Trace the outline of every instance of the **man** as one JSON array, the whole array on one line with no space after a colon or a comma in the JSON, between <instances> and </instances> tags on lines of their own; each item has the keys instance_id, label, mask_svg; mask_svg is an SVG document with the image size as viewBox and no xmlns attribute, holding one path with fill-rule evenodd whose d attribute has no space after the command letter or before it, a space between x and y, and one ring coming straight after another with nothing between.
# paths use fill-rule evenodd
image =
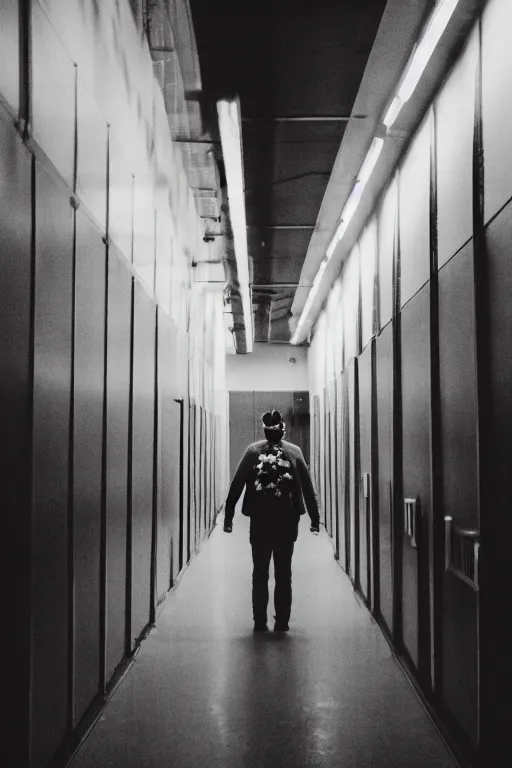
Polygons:
<instances>
[{"instance_id":1,"label":"man","mask_svg":"<svg viewBox=\"0 0 512 768\"><path fill-rule=\"evenodd\" d=\"M236 504L245 486L246 490L241 513L250 517L250 540L252 548L253 564L252 598L253 604L254 632L267 631L268 582L270 559L274 557L275 589L274 595L275 615L274 631L288 631L292 597L291 580L291 564L300 516L305 513L304 500L311 520L311 531L318 534L320 521L316 497L310 475L300 447L283 440L285 428L280 412L275 410L262 415L265 438L248 446L232 480L225 507L224 532L231 533Z\"/></svg>"}]
</instances>

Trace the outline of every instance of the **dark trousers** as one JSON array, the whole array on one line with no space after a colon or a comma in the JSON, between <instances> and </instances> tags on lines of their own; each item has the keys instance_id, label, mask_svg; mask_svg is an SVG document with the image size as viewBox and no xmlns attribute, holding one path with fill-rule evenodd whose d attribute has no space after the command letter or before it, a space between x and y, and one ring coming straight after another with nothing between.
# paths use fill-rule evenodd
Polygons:
<instances>
[{"instance_id":1,"label":"dark trousers","mask_svg":"<svg viewBox=\"0 0 512 768\"><path fill-rule=\"evenodd\" d=\"M294 542L275 543L264 541L260 542L252 542L253 566L252 597L254 622L261 625L267 623L267 609L269 597L268 584L270 560L273 554L275 582L274 600L276 623L280 625L287 625L289 621L292 601L291 570L291 564L294 547Z\"/></svg>"}]
</instances>

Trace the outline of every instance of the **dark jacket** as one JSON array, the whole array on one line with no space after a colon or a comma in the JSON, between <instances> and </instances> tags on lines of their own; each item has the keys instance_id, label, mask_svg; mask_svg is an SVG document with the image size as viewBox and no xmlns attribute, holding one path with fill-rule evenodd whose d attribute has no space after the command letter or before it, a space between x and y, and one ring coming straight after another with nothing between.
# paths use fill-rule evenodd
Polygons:
<instances>
[{"instance_id":1,"label":"dark jacket","mask_svg":"<svg viewBox=\"0 0 512 768\"><path fill-rule=\"evenodd\" d=\"M280 540L295 541L298 533L298 523L301 515L305 513L304 500L313 525L319 525L319 514L316 496L307 465L300 447L283 440L281 444L284 452L291 465L290 469L293 479L293 487L292 498L279 499L256 490L255 483L257 472L258 457L267 445L267 440L260 440L248 446L238 466L232 481L225 506L225 524L232 524L236 505L245 487L246 490L241 513L251 518L250 535L251 541L260 540Z\"/></svg>"}]
</instances>

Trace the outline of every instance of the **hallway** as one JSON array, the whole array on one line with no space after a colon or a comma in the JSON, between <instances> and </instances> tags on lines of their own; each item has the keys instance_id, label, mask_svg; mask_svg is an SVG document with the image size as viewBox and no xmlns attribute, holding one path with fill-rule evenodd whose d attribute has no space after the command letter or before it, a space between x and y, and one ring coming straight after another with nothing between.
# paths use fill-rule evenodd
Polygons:
<instances>
[{"instance_id":1,"label":"hallway","mask_svg":"<svg viewBox=\"0 0 512 768\"><path fill-rule=\"evenodd\" d=\"M219 524L184 574L177 590L170 594L155 627L139 650L134 663L112 697L100 719L71 764L73 768L121 767L126 768L160 768L167 766L206 768L233 768L285 766L319 768L442 768L455 765L368 611L356 599L349 580L332 556L332 548L323 528L320 536L310 535L308 515L303 517L294 557L294 601L289 634L252 635L251 594L251 561L247 519L236 513L233 534L225 536Z\"/></svg>"}]
</instances>

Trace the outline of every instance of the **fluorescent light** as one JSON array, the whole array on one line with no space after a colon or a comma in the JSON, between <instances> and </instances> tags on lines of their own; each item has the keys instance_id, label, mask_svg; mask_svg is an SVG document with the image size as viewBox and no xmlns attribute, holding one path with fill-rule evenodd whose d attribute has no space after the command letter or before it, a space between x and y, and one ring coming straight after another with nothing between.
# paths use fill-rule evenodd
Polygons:
<instances>
[{"instance_id":1,"label":"fluorescent light","mask_svg":"<svg viewBox=\"0 0 512 768\"><path fill-rule=\"evenodd\" d=\"M385 140L381 138L374 138L363 164L358 175L357 180L364 188L371 175L380 155Z\"/></svg>"},{"instance_id":2,"label":"fluorescent light","mask_svg":"<svg viewBox=\"0 0 512 768\"><path fill-rule=\"evenodd\" d=\"M315 277L307 298L305 305L303 309L297 326L293 336L290 341L291 344L298 344L301 330L305 323L319 288L322 276L328 263L328 259L324 259L321 263Z\"/></svg>"},{"instance_id":3,"label":"fluorescent light","mask_svg":"<svg viewBox=\"0 0 512 768\"><path fill-rule=\"evenodd\" d=\"M449 22L454 12L459 0L440 0L435 7L407 68L404 79L401 83L398 94L400 99L405 102L411 97L431 57L433 52Z\"/></svg>"},{"instance_id":4,"label":"fluorescent light","mask_svg":"<svg viewBox=\"0 0 512 768\"><path fill-rule=\"evenodd\" d=\"M403 103L397 95L393 100L383 120L384 125L388 128L392 126L401 110L403 106Z\"/></svg>"},{"instance_id":5,"label":"fluorescent light","mask_svg":"<svg viewBox=\"0 0 512 768\"><path fill-rule=\"evenodd\" d=\"M455 10L459 0L439 0L436 5L405 70L400 83L397 94L393 100L383 120L387 128L391 127L396 119L402 107L411 97L437 45Z\"/></svg>"},{"instance_id":6,"label":"fluorescent light","mask_svg":"<svg viewBox=\"0 0 512 768\"><path fill-rule=\"evenodd\" d=\"M247 352L253 352L253 334L252 307L249 286L249 274L246 218L245 213L243 168L242 159L241 126L239 103L238 99L231 100L218 100L217 105L217 110L222 149L226 175L231 225L233 232L235 255L237 266L237 275L240 288L246 336L246 344Z\"/></svg>"},{"instance_id":7,"label":"fluorescent light","mask_svg":"<svg viewBox=\"0 0 512 768\"><path fill-rule=\"evenodd\" d=\"M357 209L365 187L378 160L384 144L384 139L380 138L374 138L356 180L355 184L343 210L340 223L326 251L326 256L328 260L331 258L338 244L341 240L345 232Z\"/></svg>"},{"instance_id":8,"label":"fluorescent light","mask_svg":"<svg viewBox=\"0 0 512 768\"><path fill-rule=\"evenodd\" d=\"M384 144L384 139L375 137L362 165L353 188L343 210L340 223L326 251L326 255L319 268L315 277L305 305L302 311L298 325L291 340L292 345L299 343L300 333L307 319L315 297L318 291L321 279L326 267L333 255L338 244L343 237L356 211L367 183L378 160Z\"/></svg>"}]
</instances>

